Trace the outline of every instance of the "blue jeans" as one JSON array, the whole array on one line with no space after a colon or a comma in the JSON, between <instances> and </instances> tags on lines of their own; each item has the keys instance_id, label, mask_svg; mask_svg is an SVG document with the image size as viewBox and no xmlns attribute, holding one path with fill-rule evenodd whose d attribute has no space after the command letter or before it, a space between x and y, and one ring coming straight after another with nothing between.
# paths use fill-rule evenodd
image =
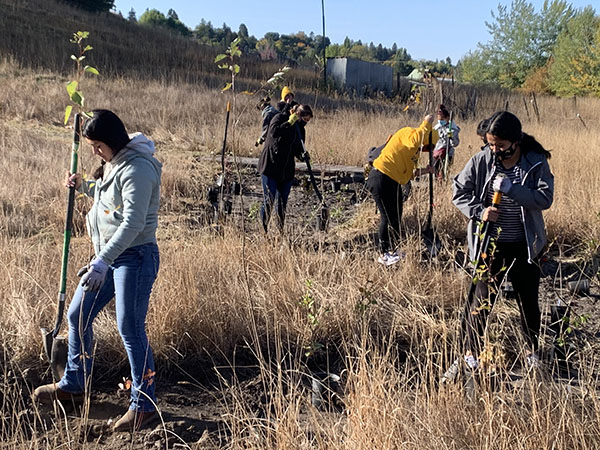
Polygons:
<instances>
[{"instance_id":1,"label":"blue jeans","mask_svg":"<svg viewBox=\"0 0 600 450\"><path fill-rule=\"evenodd\" d=\"M69 327L68 338L68 358L65 373L58 386L61 390L72 393L84 392L86 379L90 376L92 368L93 338L93 321L100 311L114 298L118 329L124 343L131 369L131 400L130 409L145 412L156 410L153 402L156 403L153 353L149 345L145 328L145 324L151 290L159 269L159 252L156 244L145 244L126 249L109 268L104 283L97 292L85 292L79 283L69 307L67 315Z\"/></svg>"},{"instance_id":2,"label":"blue jeans","mask_svg":"<svg viewBox=\"0 0 600 450\"><path fill-rule=\"evenodd\" d=\"M279 229L282 230L284 222L287 203L293 180L281 182L276 181L276 180L265 175L261 175L263 191L263 204L261 207L260 214L264 230L266 232L274 203L277 201L277 212Z\"/></svg>"}]
</instances>

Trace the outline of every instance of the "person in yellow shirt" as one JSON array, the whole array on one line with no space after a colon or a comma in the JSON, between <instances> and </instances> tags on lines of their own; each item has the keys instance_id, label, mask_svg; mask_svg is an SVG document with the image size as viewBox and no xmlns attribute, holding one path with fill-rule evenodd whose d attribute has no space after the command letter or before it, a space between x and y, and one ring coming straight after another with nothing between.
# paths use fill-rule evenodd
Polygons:
<instances>
[{"instance_id":1,"label":"person in yellow shirt","mask_svg":"<svg viewBox=\"0 0 600 450\"><path fill-rule=\"evenodd\" d=\"M415 169L420 149L424 151L431 151L438 139L438 132L432 129L432 114L427 114L418 128L406 127L402 128L392 135L379 155L373 162L373 168L369 174L367 182L367 187L373 196L381 217L378 233L381 254L378 258L378 262L387 266L397 263L401 257L396 250L400 236L400 224L402 212L403 199L401 185L408 183L413 176L420 176L426 173L431 173L432 169L429 165L422 169Z\"/></svg>"}]
</instances>

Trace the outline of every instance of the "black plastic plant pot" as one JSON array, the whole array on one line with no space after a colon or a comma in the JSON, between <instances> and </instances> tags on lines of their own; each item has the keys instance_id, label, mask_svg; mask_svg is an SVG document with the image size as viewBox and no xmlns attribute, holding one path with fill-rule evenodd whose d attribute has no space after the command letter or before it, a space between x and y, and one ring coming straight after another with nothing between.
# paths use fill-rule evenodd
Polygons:
<instances>
[{"instance_id":1,"label":"black plastic plant pot","mask_svg":"<svg viewBox=\"0 0 600 450\"><path fill-rule=\"evenodd\" d=\"M207 198L210 203L216 203L218 200L218 190L215 188L209 188L207 192Z\"/></svg>"},{"instance_id":2,"label":"black plastic plant pot","mask_svg":"<svg viewBox=\"0 0 600 450\"><path fill-rule=\"evenodd\" d=\"M225 200L223 204L223 212L228 215L230 215L232 212L232 202L229 200Z\"/></svg>"},{"instance_id":3,"label":"black plastic plant pot","mask_svg":"<svg viewBox=\"0 0 600 450\"><path fill-rule=\"evenodd\" d=\"M341 389L340 377L336 374L323 372L312 373L311 380L311 404L316 408L320 410L332 410L338 408Z\"/></svg>"},{"instance_id":4,"label":"black plastic plant pot","mask_svg":"<svg viewBox=\"0 0 600 450\"><path fill-rule=\"evenodd\" d=\"M576 294L585 295L589 294L590 290L590 283L588 279L577 279L579 280L568 281L568 288L571 293Z\"/></svg>"},{"instance_id":5,"label":"black plastic plant pot","mask_svg":"<svg viewBox=\"0 0 600 450\"><path fill-rule=\"evenodd\" d=\"M326 231L328 227L329 219L329 210L327 207L323 206L320 211L319 215L317 215L317 227L319 231Z\"/></svg>"}]
</instances>

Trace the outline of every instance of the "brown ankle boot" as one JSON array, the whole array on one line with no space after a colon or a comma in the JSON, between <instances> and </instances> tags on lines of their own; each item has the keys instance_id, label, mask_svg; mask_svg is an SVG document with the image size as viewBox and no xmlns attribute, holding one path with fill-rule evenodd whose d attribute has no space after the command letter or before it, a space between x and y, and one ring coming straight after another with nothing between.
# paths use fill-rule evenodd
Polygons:
<instances>
[{"instance_id":1,"label":"brown ankle boot","mask_svg":"<svg viewBox=\"0 0 600 450\"><path fill-rule=\"evenodd\" d=\"M132 410L128 410L113 426L113 431L117 432L122 431L136 431L153 422L159 418L157 411L144 412Z\"/></svg>"},{"instance_id":2,"label":"brown ankle boot","mask_svg":"<svg viewBox=\"0 0 600 450\"><path fill-rule=\"evenodd\" d=\"M66 401L81 402L83 399L83 393L71 393L61 390L55 382L37 387L33 394L33 401L43 404L49 405L56 401Z\"/></svg>"}]
</instances>

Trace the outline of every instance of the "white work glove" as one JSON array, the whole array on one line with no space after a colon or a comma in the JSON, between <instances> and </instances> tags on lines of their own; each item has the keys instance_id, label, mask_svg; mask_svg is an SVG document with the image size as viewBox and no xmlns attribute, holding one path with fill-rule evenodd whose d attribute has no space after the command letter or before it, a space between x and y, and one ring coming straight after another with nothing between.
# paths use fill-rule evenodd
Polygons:
<instances>
[{"instance_id":1,"label":"white work glove","mask_svg":"<svg viewBox=\"0 0 600 450\"><path fill-rule=\"evenodd\" d=\"M88 271L82 276L81 281L84 291L95 291L99 290L103 283L109 266L100 258L96 257L89 265Z\"/></svg>"},{"instance_id":2,"label":"white work glove","mask_svg":"<svg viewBox=\"0 0 600 450\"><path fill-rule=\"evenodd\" d=\"M512 183L510 179L508 177L504 176L496 176L493 182L492 187L494 191L501 192L507 195L512 187Z\"/></svg>"}]
</instances>

